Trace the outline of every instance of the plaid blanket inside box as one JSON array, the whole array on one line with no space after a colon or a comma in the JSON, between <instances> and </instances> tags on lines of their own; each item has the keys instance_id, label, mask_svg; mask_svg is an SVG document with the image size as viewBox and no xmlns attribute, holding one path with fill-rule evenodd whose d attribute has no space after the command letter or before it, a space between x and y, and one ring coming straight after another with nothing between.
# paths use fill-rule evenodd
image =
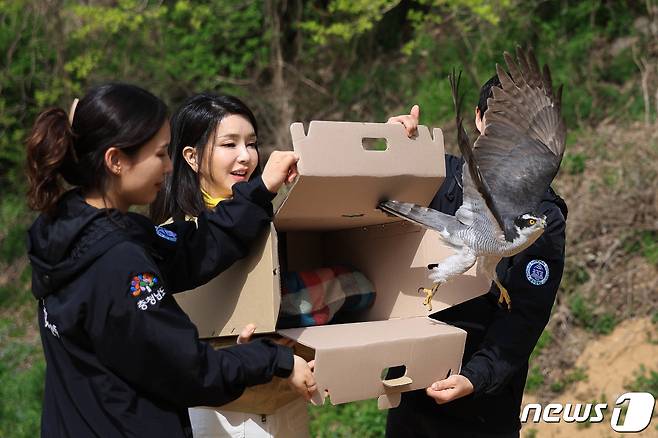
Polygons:
<instances>
[{"instance_id":1,"label":"plaid blanket inside box","mask_svg":"<svg viewBox=\"0 0 658 438\"><path fill-rule=\"evenodd\" d=\"M360 272L348 266L339 265L310 271L292 272L284 273L283 280L280 313L278 327L285 328L313 326L341 322L350 322L350 317L356 312L369 308L375 301L375 292L372 283Z\"/></svg>"}]
</instances>

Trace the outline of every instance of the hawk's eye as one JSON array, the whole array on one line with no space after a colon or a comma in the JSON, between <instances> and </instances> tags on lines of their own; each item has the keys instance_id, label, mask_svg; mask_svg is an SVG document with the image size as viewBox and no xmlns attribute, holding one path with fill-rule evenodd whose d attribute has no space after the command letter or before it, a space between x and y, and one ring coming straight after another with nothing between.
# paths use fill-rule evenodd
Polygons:
<instances>
[{"instance_id":1,"label":"hawk's eye","mask_svg":"<svg viewBox=\"0 0 658 438\"><path fill-rule=\"evenodd\" d=\"M529 219L531 220L528 220L528 222L530 225L534 225L536 222L537 221L533 219Z\"/></svg>"}]
</instances>

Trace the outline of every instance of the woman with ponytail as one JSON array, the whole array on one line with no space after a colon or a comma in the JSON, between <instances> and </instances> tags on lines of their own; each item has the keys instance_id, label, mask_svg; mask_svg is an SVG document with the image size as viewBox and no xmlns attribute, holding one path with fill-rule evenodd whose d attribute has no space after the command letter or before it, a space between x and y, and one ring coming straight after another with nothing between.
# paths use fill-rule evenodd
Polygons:
<instances>
[{"instance_id":1,"label":"woman with ponytail","mask_svg":"<svg viewBox=\"0 0 658 438\"><path fill-rule=\"evenodd\" d=\"M61 108L44 111L37 119L27 143L28 204L42 213L29 230L29 255L33 270L31 287L38 302L38 321L47 365L42 424L43 437L130 436L192 437L187 407L199 405L221 405L238 397L247 386L264 383L276 376L288 378L290 385L307 399L316 387L308 364L288 348L265 339L216 351L200 341L195 327L174 300L171 294L199 286L244 255L248 245L271 220L271 199L282 184L295 175L296 156L290 152L267 164L261 176L235 185L232 199L199 215L196 224L177 220L165 227L155 227L146 217L128 211L131 206L152 203L172 167L167 151L170 135L165 103L144 89L126 84L108 84L94 88L81 99L71 120Z\"/></svg>"}]
</instances>

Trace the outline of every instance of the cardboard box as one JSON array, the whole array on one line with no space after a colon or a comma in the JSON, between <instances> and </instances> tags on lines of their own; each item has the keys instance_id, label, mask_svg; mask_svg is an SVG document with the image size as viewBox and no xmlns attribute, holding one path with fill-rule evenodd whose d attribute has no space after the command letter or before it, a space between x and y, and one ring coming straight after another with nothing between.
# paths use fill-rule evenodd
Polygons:
<instances>
[{"instance_id":1,"label":"cardboard box","mask_svg":"<svg viewBox=\"0 0 658 438\"><path fill-rule=\"evenodd\" d=\"M397 406L401 392L422 388L460 369L466 335L463 330L429 319L417 288L430 286L427 267L452 254L436 233L387 215L376 208L380 200L391 199L428 205L446 175L442 132L436 128L431 136L428 127L419 126L417 138L409 139L401 125L390 124L312 121L307 135L301 122L291 125L293 148L299 155L299 177L280 202L272 225L253 246L250 255L202 287L177 295L178 302L197 325L201 337L210 338L237 335L247 323L256 323L258 333L275 332L279 309L281 272L307 270L339 264L348 264L359 270L373 283L376 293L375 305L363 313L358 323L282 330L278 332L309 348L316 361L315 375L320 389L314 403L322 404L327 395L333 404L379 397L380 408ZM489 289L489 282L474 268L441 287L431 303L435 312L483 294ZM407 367L405 377L385 380L385 369L400 365ZM385 150L372 150L364 139L385 139Z\"/></svg>"}]
</instances>

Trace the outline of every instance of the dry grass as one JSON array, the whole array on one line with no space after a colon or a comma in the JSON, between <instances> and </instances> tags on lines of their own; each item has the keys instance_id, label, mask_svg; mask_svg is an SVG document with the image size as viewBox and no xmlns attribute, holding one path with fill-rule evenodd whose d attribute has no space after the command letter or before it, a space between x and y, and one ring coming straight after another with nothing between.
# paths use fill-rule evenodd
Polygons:
<instances>
[{"instance_id":1,"label":"dry grass","mask_svg":"<svg viewBox=\"0 0 658 438\"><path fill-rule=\"evenodd\" d=\"M553 334L551 343L534 361L544 372L546 380L539 392L550 396L550 384L565 377L588 342L599 334L608 332L618 322L632 317L653 316L658 310L658 169L658 126L648 127L640 122L625 126L604 125L578 133L576 142L568 144L564 162L554 186L570 207L567 223L567 259L561 288L548 329Z\"/></svg>"}]
</instances>

